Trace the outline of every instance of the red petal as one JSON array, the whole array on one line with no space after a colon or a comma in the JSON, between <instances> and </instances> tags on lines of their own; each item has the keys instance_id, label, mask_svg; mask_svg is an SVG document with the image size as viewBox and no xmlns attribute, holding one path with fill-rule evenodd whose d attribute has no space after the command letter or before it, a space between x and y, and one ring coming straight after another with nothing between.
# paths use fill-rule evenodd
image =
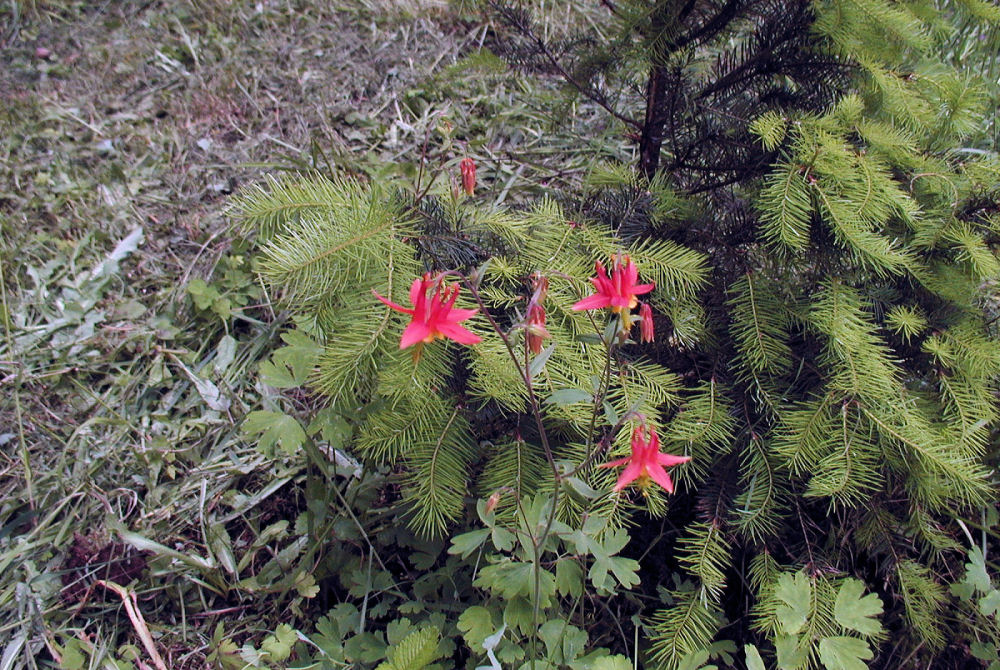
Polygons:
<instances>
[{"instance_id":1,"label":"red petal","mask_svg":"<svg viewBox=\"0 0 1000 670\"><path fill-rule=\"evenodd\" d=\"M647 293L651 291L655 288L655 283L646 284L635 286L630 290L633 295L639 295Z\"/></svg>"},{"instance_id":2,"label":"red petal","mask_svg":"<svg viewBox=\"0 0 1000 670\"><path fill-rule=\"evenodd\" d=\"M607 307L611 305L611 301L608 296L599 293L588 297L587 297L579 301L572 306L572 310L576 311L596 309Z\"/></svg>"},{"instance_id":3,"label":"red petal","mask_svg":"<svg viewBox=\"0 0 1000 670\"><path fill-rule=\"evenodd\" d=\"M622 490L641 475L643 468L639 463L632 461L621 474L613 490L617 492Z\"/></svg>"},{"instance_id":4,"label":"red petal","mask_svg":"<svg viewBox=\"0 0 1000 670\"><path fill-rule=\"evenodd\" d=\"M452 323L440 323L437 329L441 334L453 340L462 344L476 344L482 341L482 338L463 327Z\"/></svg>"},{"instance_id":5,"label":"red petal","mask_svg":"<svg viewBox=\"0 0 1000 670\"><path fill-rule=\"evenodd\" d=\"M638 276L637 268L631 260L630 259L624 267L623 274L628 286L633 286L637 280Z\"/></svg>"},{"instance_id":6,"label":"red petal","mask_svg":"<svg viewBox=\"0 0 1000 670\"><path fill-rule=\"evenodd\" d=\"M657 462L662 466L667 466L667 467L681 464L690 461L692 457L686 456L679 456L663 453L657 453L656 458Z\"/></svg>"},{"instance_id":7,"label":"red petal","mask_svg":"<svg viewBox=\"0 0 1000 670\"><path fill-rule=\"evenodd\" d=\"M610 306L618 308L628 308L631 302L631 296L627 296L614 295L609 299Z\"/></svg>"},{"instance_id":8,"label":"red petal","mask_svg":"<svg viewBox=\"0 0 1000 670\"><path fill-rule=\"evenodd\" d=\"M405 308L383 297L373 290L371 291L377 299L391 308L397 311L408 314L413 315L414 311L411 309Z\"/></svg>"},{"instance_id":9,"label":"red petal","mask_svg":"<svg viewBox=\"0 0 1000 670\"><path fill-rule=\"evenodd\" d=\"M409 295L411 303L416 306L421 298L426 298L426 292L425 279L417 277L413 282L410 288Z\"/></svg>"},{"instance_id":10,"label":"red petal","mask_svg":"<svg viewBox=\"0 0 1000 670\"><path fill-rule=\"evenodd\" d=\"M455 323L469 319L478 313L479 309L466 309L452 308L445 317L448 322Z\"/></svg>"},{"instance_id":11,"label":"red petal","mask_svg":"<svg viewBox=\"0 0 1000 670\"><path fill-rule=\"evenodd\" d=\"M647 472L652 479L661 486L669 493L674 493L674 485L668 473L660 466L654 464L647 467Z\"/></svg>"},{"instance_id":12,"label":"red petal","mask_svg":"<svg viewBox=\"0 0 1000 670\"><path fill-rule=\"evenodd\" d=\"M431 335L431 330L427 325L419 321L412 321L403 332L400 343L400 349L404 349L417 343L423 341Z\"/></svg>"},{"instance_id":13,"label":"red petal","mask_svg":"<svg viewBox=\"0 0 1000 670\"><path fill-rule=\"evenodd\" d=\"M597 465L596 467L601 468L605 468L618 467L627 463L631 460L631 456L622 458L613 461Z\"/></svg>"}]
</instances>

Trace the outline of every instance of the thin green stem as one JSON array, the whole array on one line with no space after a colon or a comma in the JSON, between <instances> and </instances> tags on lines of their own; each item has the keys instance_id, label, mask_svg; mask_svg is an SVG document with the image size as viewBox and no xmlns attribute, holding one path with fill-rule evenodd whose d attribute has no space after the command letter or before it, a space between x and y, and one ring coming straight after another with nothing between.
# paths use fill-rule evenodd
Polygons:
<instances>
[{"instance_id":1,"label":"thin green stem","mask_svg":"<svg viewBox=\"0 0 1000 670\"><path fill-rule=\"evenodd\" d=\"M586 460L590 460L592 454L593 440L598 415L608 391L610 384L611 363L613 354L614 346L613 342L606 342L606 354L604 370L601 379L601 383L594 400L593 409L587 435L586 446L587 455Z\"/></svg>"},{"instance_id":2,"label":"thin green stem","mask_svg":"<svg viewBox=\"0 0 1000 670\"><path fill-rule=\"evenodd\" d=\"M531 649L531 670L536 668L537 650L538 622L540 610L540 581L541 559L544 546L550 534L557 512L562 479L555 461L542 420L539 403L533 389L528 346L525 338L523 364L516 354L508 334L503 331L487 308L477 288L466 276L460 275L461 279L476 301L481 311L503 342L511 359L517 367L526 389L530 408L535 421L542 447L553 474L553 493L551 507L542 533L536 537L532 532L533 562L533 599Z\"/></svg>"}]
</instances>

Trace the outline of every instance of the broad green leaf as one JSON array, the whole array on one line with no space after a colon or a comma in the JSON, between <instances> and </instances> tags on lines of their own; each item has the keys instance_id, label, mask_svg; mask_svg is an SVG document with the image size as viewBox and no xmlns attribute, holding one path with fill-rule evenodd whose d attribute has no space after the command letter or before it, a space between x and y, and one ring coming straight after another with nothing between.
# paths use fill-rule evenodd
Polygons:
<instances>
[{"instance_id":1,"label":"broad green leaf","mask_svg":"<svg viewBox=\"0 0 1000 670\"><path fill-rule=\"evenodd\" d=\"M352 427L344 417L331 406L317 411L306 432L310 435L319 434L322 440L327 442L332 449L341 449L350 438L353 431Z\"/></svg>"},{"instance_id":2,"label":"broad green leaf","mask_svg":"<svg viewBox=\"0 0 1000 670\"><path fill-rule=\"evenodd\" d=\"M344 645L345 654L349 661L372 664L384 658L387 646L381 635L369 632L364 632L349 638Z\"/></svg>"},{"instance_id":3,"label":"broad green leaf","mask_svg":"<svg viewBox=\"0 0 1000 670\"><path fill-rule=\"evenodd\" d=\"M297 633L292 627L287 624L280 624L272 635L267 636L261 644L261 652L267 654L267 660L271 662L281 662L289 658L292 647L298 639Z\"/></svg>"},{"instance_id":4,"label":"broad green leaf","mask_svg":"<svg viewBox=\"0 0 1000 670\"><path fill-rule=\"evenodd\" d=\"M620 655L614 655L612 656L607 656L596 659L590 666L590 670L633 670L633 664L627 657Z\"/></svg>"},{"instance_id":5,"label":"broad green leaf","mask_svg":"<svg viewBox=\"0 0 1000 670\"><path fill-rule=\"evenodd\" d=\"M555 575L557 592L561 594L576 597L582 593L583 585L583 572L581 567L577 560L571 558L567 558L558 561L556 564Z\"/></svg>"},{"instance_id":6,"label":"broad green leaf","mask_svg":"<svg viewBox=\"0 0 1000 670\"><path fill-rule=\"evenodd\" d=\"M453 555L460 555L463 559L466 558L479 548L491 534L491 529L481 529L458 535L452 538L452 543L447 552Z\"/></svg>"},{"instance_id":7,"label":"broad green leaf","mask_svg":"<svg viewBox=\"0 0 1000 670\"><path fill-rule=\"evenodd\" d=\"M755 646L751 644L745 644L744 649L746 660L747 670L766 670L766 667L762 658L759 652Z\"/></svg>"},{"instance_id":8,"label":"broad green leaf","mask_svg":"<svg viewBox=\"0 0 1000 670\"><path fill-rule=\"evenodd\" d=\"M986 616L995 616L1000 608L1000 591L996 590L992 590L987 595L980 599L979 604L980 611Z\"/></svg>"},{"instance_id":9,"label":"broad green leaf","mask_svg":"<svg viewBox=\"0 0 1000 670\"><path fill-rule=\"evenodd\" d=\"M304 598L312 598L319 594L319 588L312 574L301 571L295 576L294 586L297 592Z\"/></svg>"},{"instance_id":10,"label":"broad green leaf","mask_svg":"<svg viewBox=\"0 0 1000 670\"><path fill-rule=\"evenodd\" d=\"M296 330L286 331L281 336L282 340L288 345L275 350L270 359L261 363L259 369L262 380L269 385L279 388L293 388L305 384L323 350L321 346L302 331Z\"/></svg>"},{"instance_id":11,"label":"broad green leaf","mask_svg":"<svg viewBox=\"0 0 1000 670\"><path fill-rule=\"evenodd\" d=\"M283 451L289 455L294 454L302 445L306 439L306 434L299 422L294 418L282 413L263 410L257 410L247 415L243 424L243 432L250 437L259 435L257 447L266 455L274 456L274 446L280 446Z\"/></svg>"},{"instance_id":12,"label":"broad green leaf","mask_svg":"<svg viewBox=\"0 0 1000 670\"><path fill-rule=\"evenodd\" d=\"M555 349L555 342L540 352L532 361L529 367L529 375L533 378L540 374L549 358Z\"/></svg>"},{"instance_id":13,"label":"broad green leaf","mask_svg":"<svg viewBox=\"0 0 1000 670\"><path fill-rule=\"evenodd\" d=\"M978 547L974 547L970 549L968 554L969 560L965 565L967 570L965 581L972 586L979 592L984 594L989 593L992 589L992 583L986 568L984 556L982 550Z\"/></svg>"},{"instance_id":14,"label":"broad green leaf","mask_svg":"<svg viewBox=\"0 0 1000 670\"><path fill-rule=\"evenodd\" d=\"M547 655L549 659L561 665L574 660L585 648L588 636L584 631L561 620L550 620L540 627L538 633L539 637L546 645Z\"/></svg>"},{"instance_id":15,"label":"broad green leaf","mask_svg":"<svg viewBox=\"0 0 1000 670\"><path fill-rule=\"evenodd\" d=\"M993 661L998 659L1000 652L994 644L990 642L971 641L970 646L970 651L975 658L985 661Z\"/></svg>"},{"instance_id":16,"label":"broad green leaf","mask_svg":"<svg viewBox=\"0 0 1000 670\"><path fill-rule=\"evenodd\" d=\"M775 596L782 602L776 609L777 617L785 633L790 634L798 633L805 625L810 614L811 600L811 585L807 576L801 572L797 572L793 576L787 573L780 574L775 592Z\"/></svg>"},{"instance_id":17,"label":"broad green leaf","mask_svg":"<svg viewBox=\"0 0 1000 670\"><path fill-rule=\"evenodd\" d=\"M600 493L591 487L582 480L576 477L569 477L564 480L566 481L570 488L570 493L575 494L584 500L592 500L600 495Z\"/></svg>"},{"instance_id":18,"label":"broad green leaf","mask_svg":"<svg viewBox=\"0 0 1000 670\"><path fill-rule=\"evenodd\" d=\"M62 649L62 657L60 665L61 670L82 670L86 666L87 660L80 648L80 642L70 637ZM12 645L19 640L23 643L23 638L13 638ZM17 651L11 657L11 664ZM6 660L7 654L5 649L4 656Z\"/></svg>"},{"instance_id":19,"label":"broad green leaf","mask_svg":"<svg viewBox=\"0 0 1000 670\"><path fill-rule=\"evenodd\" d=\"M819 656L822 663L826 666L827 670L867 670L868 666L864 661L872 659L873 654L867 642L859 638L843 636L835 636L821 639L819 645Z\"/></svg>"},{"instance_id":20,"label":"broad green leaf","mask_svg":"<svg viewBox=\"0 0 1000 670\"><path fill-rule=\"evenodd\" d=\"M882 630L881 622L876 617L882 613L883 609L882 603L878 596L874 593L861 597L865 587L861 581L853 578L847 578L839 590L834 607L834 616L837 622L845 628L858 632L865 636L875 636Z\"/></svg>"},{"instance_id":21,"label":"broad green leaf","mask_svg":"<svg viewBox=\"0 0 1000 670\"><path fill-rule=\"evenodd\" d=\"M686 654L677 667L677 670L699 670L703 668L708 661L710 655L708 651L704 649L699 649Z\"/></svg>"},{"instance_id":22,"label":"broad green leaf","mask_svg":"<svg viewBox=\"0 0 1000 670\"><path fill-rule=\"evenodd\" d=\"M808 649L801 645L798 635L778 635L775 640L775 646L777 654L777 665L782 670L795 670L803 665L807 659L808 655Z\"/></svg>"},{"instance_id":23,"label":"broad green leaf","mask_svg":"<svg viewBox=\"0 0 1000 670\"><path fill-rule=\"evenodd\" d=\"M580 389L569 388L556 390L543 402L550 404L554 404L562 406L584 402L592 402L593 398L592 394Z\"/></svg>"},{"instance_id":24,"label":"broad green leaf","mask_svg":"<svg viewBox=\"0 0 1000 670\"><path fill-rule=\"evenodd\" d=\"M603 404L605 419L609 425L614 426L618 423L619 417L613 406L609 401L605 400Z\"/></svg>"},{"instance_id":25,"label":"broad green leaf","mask_svg":"<svg viewBox=\"0 0 1000 670\"><path fill-rule=\"evenodd\" d=\"M458 618L457 626L462 633L463 638L471 649L479 649L486 638L494 632L495 625L490 611L484 607L474 606L466 609Z\"/></svg>"}]
</instances>

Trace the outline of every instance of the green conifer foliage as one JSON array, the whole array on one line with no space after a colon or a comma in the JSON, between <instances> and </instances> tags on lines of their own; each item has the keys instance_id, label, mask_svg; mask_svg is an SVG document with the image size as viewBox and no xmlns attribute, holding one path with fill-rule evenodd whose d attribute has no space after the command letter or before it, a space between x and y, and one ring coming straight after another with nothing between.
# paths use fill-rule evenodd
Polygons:
<instances>
[{"instance_id":1,"label":"green conifer foliage","mask_svg":"<svg viewBox=\"0 0 1000 670\"><path fill-rule=\"evenodd\" d=\"M413 199L372 186L317 177L284 180L242 194L233 211L262 242L257 268L269 291L292 309L298 327L323 345L311 382L356 426L351 448L368 462L401 467L402 496L418 532L439 535L465 514L468 493L514 492L496 510L513 518L517 500L557 486L527 402L536 395L557 468L586 464L596 443L616 458L628 449L621 419L633 411L656 419L665 451L694 457L675 469L677 502L612 493L615 471L580 468L580 496L563 496L557 515L562 522L600 515L612 529L668 510L678 538L652 573L682 575L688 581L641 585L663 604L645 610L649 642L641 649L650 667L687 668L722 635L757 645L770 665L787 668L897 667L903 658L935 659L962 634L962 622L948 619L950 575L961 572L956 519L993 503L1000 341L983 299L1000 278L1000 218L996 216L1000 163L992 150L960 151L980 141L990 90L972 74L959 71L941 54L957 29L1000 19L990 3L868 0L761 1L743 0L617 0L609 5L607 41L547 41L521 6L493 5L510 31L505 55L515 66L563 78L571 91L606 109L639 144L637 169L597 166L577 198L542 199L521 211L486 210L448 193ZM510 333L510 350L482 314L466 324L484 341L468 348L435 341L415 363L397 340L407 318L377 302L372 290L404 305L410 281L423 272L457 270L469 277L499 328ZM658 315L656 345L599 346L605 317L571 307L589 293L593 264L626 252L657 291L649 297ZM548 277L546 350L532 355L525 340L524 309L535 272ZM893 645L883 645L887 629L900 633ZM464 289L458 305L478 306Z\"/></svg>"},{"instance_id":2,"label":"green conifer foliage","mask_svg":"<svg viewBox=\"0 0 1000 670\"><path fill-rule=\"evenodd\" d=\"M718 607L735 616L746 615L722 594L720 576L739 565L739 553L781 561L786 570L803 566L812 601L808 634L765 624L781 604L778 566L759 576L755 623L770 641L780 667L850 667L874 654L837 634L833 621L834 592L826 573L868 575L874 566L886 596L904 605L886 614L918 654L934 654L947 643L937 620L946 600L941 583L955 557L941 552L951 541L939 524L994 500L986 457L997 412L996 387L1000 346L982 308L982 296L998 277L995 222L981 204L995 201L1000 174L995 152L954 152L964 142L975 142L986 120L987 83L948 64L942 54L958 29L983 34L974 21L996 22L995 8L984 4L828 0L775 7L765 2L617 2L610 6L621 32L609 48L632 58L617 69L581 49L565 54L563 66L576 95L611 101L603 86L646 73L646 86L638 97L618 96L616 116L639 129L640 170L702 211L675 223L626 189L635 178L597 181L584 210L608 222L627 215L621 235L677 241L708 255L713 281L700 295L705 328L683 339L684 323L676 324L675 351L659 358L686 379L718 384L730 415L731 449L702 456L688 469L697 509L678 547L681 562L698 584L699 597L684 596L652 618L655 659L671 669L713 638L708 628ZM517 55L538 42L525 15L501 8L514 33L526 36L507 50ZM846 555L822 539L829 532L854 542L861 555ZM807 65L811 84L779 94ZM873 535L874 518L911 529ZM535 53L550 59L557 54L535 46ZM700 134L711 125L718 135Z\"/></svg>"}]
</instances>

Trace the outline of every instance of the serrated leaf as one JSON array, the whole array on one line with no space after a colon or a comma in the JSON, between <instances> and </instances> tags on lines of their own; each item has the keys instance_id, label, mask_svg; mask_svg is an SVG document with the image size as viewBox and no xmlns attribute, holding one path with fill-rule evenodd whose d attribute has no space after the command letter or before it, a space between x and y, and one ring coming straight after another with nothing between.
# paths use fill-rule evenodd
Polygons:
<instances>
[{"instance_id":1,"label":"serrated leaf","mask_svg":"<svg viewBox=\"0 0 1000 670\"><path fill-rule=\"evenodd\" d=\"M556 564L555 575L557 592L561 594L576 597L582 593L583 585L583 572L581 566L576 560L568 558L568 559L559 560Z\"/></svg>"},{"instance_id":2,"label":"serrated leaf","mask_svg":"<svg viewBox=\"0 0 1000 670\"><path fill-rule=\"evenodd\" d=\"M279 446L288 455L294 454L306 440L306 434L299 422L292 417L282 413L263 410L257 410L247 415L243 424L243 432L248 436L259 436L257 446L265 455L274 456L274 446Z\"/></svg>"},{"instance_id":3,"label":"serrated leaf","mask_svg":"<svg viewBox=\"0 0 1000 670\"><path fill-rule=\"evenodd\" d=\"M495 627L491 612L483 606L474 606L466 609L458 618L457 625L469 647L474 649L481 647L485 639L494 632Z\"/></svg>"},{"instance_id":4,"label":"serrated leaf","mask_svg":"<svg viewBox=\"0 0 1000 670\"><path fill-rule=\"evenodd\" d=\"M987 595L980 599L979 604L979 608L983 615L988 616L995 616L1000 608L1000 591L996 590L992 590Z\"/></svg>"},{"instance_id":5,"label":"serrated leaf","mask_svg":"<svg viewBox=\"0 0 1000 670\"><path fill-rule=\"evenodd\" d=\"M841 636L822 638L819 644L819 656L822 663L826 666L827 670L867 670L868 666L864 661L872 659L873 654L868 643L860 638Z\"/></svg>"},{"instance_id":6,"label":"serrated leaf","mask_svg":"<svg viewBox=\"0 0 1000 670\"><path fill-rule=\"evenodd\" d=\"M298 638L296 631L290 626L286 624L280 624L272 635L267 636L261 644L261 652L267 654L267 660L271 662L280 662L289 658L292 647Z\"/></svg>"},{"instance_id":7,"label":"serrated leaf","mask_svg":"<svg viewBox=\"0 0 1000 670\"><path fill-rule=\"evenodd\" d=\"M259 372L263 381L268 384L277 388L293 388L305 384L313 370L319 357L323 350L319 344L300 330L293 330L282 333L281 338L288 345L274 351L269 361L262 362L259 367Z\"/></svg>"},{"instance_id":8,"label":"serrated leaf","mask_svg":"<svg viewBox=\"0 0 1000 670\"><path fill-rule=\"evenodd\" d=\"M806 660L808 656L808 649L800 645L800 641L798 635L778 635L774 640L777 657L777 665L782 670L793 670L799 668Z\"/></svg>"},{"instance_id":9,"label":"serrated leaf","mask_svg":"<svg viewBox=\"0 0 1000 670\"><path fill-rule=\"evenodd\" d=\"M312 574L302 571L297 574L294 583L296 590L301 596L308 599L316 596L319 592L319 588Z\"/></svg>"},{"instance_id":10,"label":"serrated leaf","mask_svg":"<svg viewBox=\"0 0 1000 670\"><path fill-rule=\"evenodd\" d=\"M808 578L804 573L800 572L791 575L785 572L779 576L777 585L775 589L775 595L782 603L776 607L776 614L784 632L788 634L798 633L806 624L810 612L811 600L811 585Z\"/></svg>"},{"instance_id":11,"label":"serrated leaf","mask_svg":"<svg viewBox=\"0 0 1000 670\"><path fill-rule=\"evenodd\" d=\"M436 659L438 655L437 649L440 638L440 632L434 627L425 627L410 633L398 643L389 650L388 663L395 670L421 670Z\"/></svg>"},{"instance_id":12,"label":"serrated leaf","mask_svg":"<svg viewBox=\"0 0 1000 670\"><path fill-rule=\"evenodd\" d=\"M872 593L862 597L864 590L864 585L860 580L849 578L844 581L837 595L834 607L834 616L837 622L843 627L866 636L873 636L879 634L882 629L881 623L875 618L883 612L883 606L881 600L876 594Z\"/></svg>"},{"instance_id":13,"label":"serrated leaf","mask_svg":"<svg viewBox=\"0 0 1000 670\"><path fill-rule=\"evenodd\" d=\"M985 564L985 559L982 550L978 547L974 547L969 550L968 555L969 560L965 565L967 572L964 581L973 587L979 592L984 594L989 593L992 589L992 583Z\"/></svg>"},{"instance_id":14,"label":"serrated leaf","mask_svg":"<svg viewBox=\"0 0 1000 670\"><path fill-rule=\"evenodd\" d=\"M539 628L538 636L546 645L547 655L549 659L560 664L565 664L576 659L586 646L587 636L586 632L561 620L549 620Z\"/></svg>"},{"instance_id":15,"label":"serrated leaf","mask_svg":"<svg viewBox=\"0 0 1000 670\"><path fill-rule=\"evenodd\" d=\"M481 529L458 535L452 538L452 543L447 552L452 555L460 555L463 559L466 558L482 546L491 533L491 529Z\"/></svg>"}]
</instances>

